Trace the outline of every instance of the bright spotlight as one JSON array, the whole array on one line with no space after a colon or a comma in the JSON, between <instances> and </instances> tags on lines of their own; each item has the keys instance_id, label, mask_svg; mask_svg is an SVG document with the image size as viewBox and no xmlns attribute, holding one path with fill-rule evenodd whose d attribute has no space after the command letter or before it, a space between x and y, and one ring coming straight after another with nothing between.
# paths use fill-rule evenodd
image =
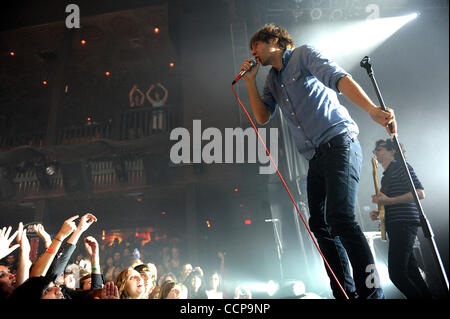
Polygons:
<instances>
[{"instance_id":1,"label":"bright spotlight","mask_svg":"<svg viewBox=\"0 0 450 319\"><path fill-rule=\"evenodd\" d=\"M416 12L410 14L396 17L372 19L355 22L350 22L334 23L332 31L327 25L317 26L309 32L311 38L303 36L301 42L310 44L322 51L325 55L333 59L340 58L341 60L348 58L353 61L353 58L348 55L359 55L363 54L367 55L372 50L379 46L406 24L420 16L420 13Z\"/></svg>"},{"instance_id":2,"label":"bright spotlight","mask_svg":"<svg viewBox=\"0 0 450 319\"><path fill-rule=\"evenodd\" d=\"M275 294L279 287L274 281L270 280L269 280L266 286L266 290L267 294L271 297Z\"/></svg>"},{"instance_id":3,"label":"bright spotlight","mask_svg":"<svg viewBox=\"0 0 450 319\"><path fill-rule=\"evenodd\" d=\"M420 15L420 13L419 12L416 12L409 14L404 17L408 19L408 21L409 21L413 20L419 17Z\"/></svg>"},{"instance_id":4,"label":"bright spotlight","mask_svg":"<svg viewBox=\"0 0 450 319\"><path fill-rule=\"evenodd\" d=\"M273 280L269 280L269 281L265 283L261 282L257 283L251 283L244 285L241 286L246 289L247 289L253 293L266 294L270 297L274 296L274 295L277 291L279 289L279 285L275 282Z\"/></svg>"},{"instance_id":5,"label":"bright spotlight","mask_svg":"<svg viewBox=\"0 0 450 319\"><path fill-rule=\"evenodd\" d=\"M55 166L53 165L48 165L45 169L45 173L50 176L54 175L56 170Z\"/></svg>"},{"instance_id":6,"label":"bright spotlight","mask_svg":"<svg viewBox=\"0 0 450 319\"><path fill-rule=\"evenodd\" d=\"M305 288L305 284L303 282L299 281L295 282L294 283L292 286L292 289L295 296L299 296L305 294L306 290Z\"/></svg>"}]
</instances>

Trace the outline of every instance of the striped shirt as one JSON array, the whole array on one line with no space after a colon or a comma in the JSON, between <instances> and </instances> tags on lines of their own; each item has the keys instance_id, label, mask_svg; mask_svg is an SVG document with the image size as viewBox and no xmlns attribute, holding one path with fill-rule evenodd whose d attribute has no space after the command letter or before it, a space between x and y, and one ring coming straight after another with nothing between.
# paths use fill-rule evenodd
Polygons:
<instances>
[{"instance_id":1,"label":"striped shirt","mask_svg":"<svg viewBox=\"0 0 450 319\"><path fill-rule=\"evenodd\" d=\"M403 167L399 161L393 160L384 172L381 181L381 187L380 191L389 197L396 197L410 192L410 189L408 181L408 177ZM420 225L419 213L416 206L415 202L403 203L385 206L385 218L386 226L392 223L403 223ZM413 182L416 189L424 189L413 169L408 163L407 165Z\"/></svg>"}]
</instances>

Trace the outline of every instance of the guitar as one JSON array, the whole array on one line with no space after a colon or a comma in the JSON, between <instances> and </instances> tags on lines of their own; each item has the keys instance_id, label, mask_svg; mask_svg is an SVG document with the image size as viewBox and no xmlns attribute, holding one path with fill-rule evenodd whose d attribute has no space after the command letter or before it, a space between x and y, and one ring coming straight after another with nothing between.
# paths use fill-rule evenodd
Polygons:
<instances>
[{"instance_id":1,"label":"guitar","mask_svg":"<svg viewBox=\"0 0 450 319\"><path fill-rule=\"evenodd\" d=\"M379 226L381 234L381 240L386 241L385 217L385 213L384 206L380 204L378 204L378 208L380 224ZM380 194L377 175L377 165L378 163L375 157L372 158L373 174L374 186L375 188L376 196L379 196Z\"/></svg>"}]
</instances>

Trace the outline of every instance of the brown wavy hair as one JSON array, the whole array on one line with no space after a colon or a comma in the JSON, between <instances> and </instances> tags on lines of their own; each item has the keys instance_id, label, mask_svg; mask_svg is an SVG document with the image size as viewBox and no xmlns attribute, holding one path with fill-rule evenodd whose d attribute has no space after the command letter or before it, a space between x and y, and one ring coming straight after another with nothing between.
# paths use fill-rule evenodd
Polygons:
<instances>
[{"instance_id":1,"label":"brown wavy hair","mask_svg":"<svg viewBox=\"0 0 450 319\"><path fill-rule=\"evenodd\" d=\"M114 281L114 282L118 289L120 299L135 299L131 297L130 297L127 292L125 288L126 288L126 284L130 275L129 273L136 270L130 267L123 270L117 277ZM139 299L143 298L141 296Z\"/></svg>"},{"instance_id":2,"label":"brown wavy hair","mask_svg":"<svg viewBox=\"0 0 450 319\"><path fill-rule=\"evenodd\" d=\"M270 40L274 38L278 38L278 47L284 50L291 49L295 48L295 42L287 31L283 27L273 24L267 24L255 33L252 37L250 41L250 49L252 49L253 45L258 41L269 43L269 39Z\"/></svg>"},{"instance_id":3,"label":"brown wavy hair","mask_svg":"<svg viewBox=\"0 0 450 319\"><path fill-rule=\"evenodd\" d=\"M174 287L179 286L182 291L183 289L187 291L187 288L182 284L172 280L168 280L170 281L167 281L162 285L160 289L158 298L161 299L166 299L169 294Z\"/></svg>"},{"instance_id":4,"label":"brown wavy hair","mask_svg":"<svg viewBox=\"0 0 450 319\"><path fill-rule=\"evenodd\" d=\"M383 147L385 148L389 151L394 151L394 159L398 161L401 161L401 155L397 153L397 150L394 143L392 139L388 139L384 140L383 139L376 141L375 148L379 147ZM404 157L406 160L406 151L404 145L401 143L399 143L401 149Z\"/></svg>"}]
</instances>

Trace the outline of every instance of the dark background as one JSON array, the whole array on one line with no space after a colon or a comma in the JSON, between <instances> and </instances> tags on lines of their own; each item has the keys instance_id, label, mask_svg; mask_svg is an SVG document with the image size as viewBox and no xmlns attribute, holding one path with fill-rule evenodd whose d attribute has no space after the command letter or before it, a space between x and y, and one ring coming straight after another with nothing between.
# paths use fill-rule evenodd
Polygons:
<instances>
[{"instance_id":1,"label":"dark background","mask_svg":"<svg viewBox=\"0 0 450 319\"><path fill-rule=\"evenodd\" d=\"M70 84L70 94L62 98L58 118L58 127L80 125L90 114L100 121L108 121L115 113L128 108L128 93L134 82L141 88L158 81L165 83L170 93L170 102L181 106L181 126L191 129L193 119L202 119L202 128L215 127L221 130L227 127L238 127L242 122L239 108L230 89L230 82L236 74L229 27L236 19L247 21L249 37L264 23L274 22L282 24L295 36L296 44L301 45L308 39L316 40L315 29L320 24L305 16L296 22L291 7L309 8L320 3L324 6L331 1L206 1L148 1L140 0L118 1L81 1L76 2L81 11L83 29L73 35L73 49L68 60L65 82ZM357 65L364 55L370 55L376 77L386 104L394 109L398 121L399 139L406 147L408 161L414 168L425 188L426 198L421 204L433 228L445 268L448 273L448 214L449 210L448 169L449 156L448 143L449 80L448 71L448 1L371 1L380 5L382 17L397 16L416 11L422 12L420 18L408 23L378 46L350 60L345 54L332 57L347 70L373 100L378 101L366 72ZM52 72L51 66L39 60L38 53L50 48L57 50L62 38L56 24L65 21L65 8L69 1L15 1L4 6L0 14L1 28L0 135L19 134L44 130L48 124L50 89L41 85L41 79ZM209 253L208 245L225 250L242 245L242 256L235 255L236 262L248 259L249 269L254 269L249 252L262 242L268 244L268 272L277 266L272 229L264 222L255 222L248 228L241 226L244 216L270 216L270 211L260 205L268 199L255 197L255 179L249 178L238 199L234 199L234 181L198 185L198 214L201 218L203 249ZM133 199L115 198L121 204L108 206L110 199L85 200L71 199L52 200L49 206L52 212L46 219L52 232L56 230L70 211L94 210L103 220L96 232L103 228L118 228L126 221L131 228L145 221L144 212L153 212L162 226L159 212L164 209L176 212L169 223L175 233L184 231L186 201L173 191L158 191L140 207ZM341 97L342 102L360 127L360 139L364 155L359 194L359 220L365 230L375 230L377 226L366 217L374 207L370 200L373 189L370 159L376 140L387 137L386 131L372 121L365 112ZM2 224L31 219L27 207L2 213ZM168 8L157 12L155 22L136 12L149 6ZM134 53L126 49L133 38L146 39ZM83 35L79 32L87 32L88 52L76 46ZM155 40L151 31L154 24L162 25L162 37ZM320 26L331 32L336 28L334 22L322 20ZM217 228L205 230L203 221L207 218L214 220ZM107 14L122 12L123 19L109 19ZM261 86L267 70L261 69L259 79ZM288 198L280 188L280 198L290 205ZM360 0L355 7L363 8L369 2ZM364 10L350 20L364 19ZM13 63L9 55L11 49L17 53ZM166 67L169 61L175 61L175 69ZM104 71L110 69L111 77L105 80ZM286 238L296 239L295 234L286 233ZM245 89L239 92L245 100ZM245 208L241 207L242 201L247 201ZM423 243L425 253L429 248Z\"/></svg>"}]
</instances>

